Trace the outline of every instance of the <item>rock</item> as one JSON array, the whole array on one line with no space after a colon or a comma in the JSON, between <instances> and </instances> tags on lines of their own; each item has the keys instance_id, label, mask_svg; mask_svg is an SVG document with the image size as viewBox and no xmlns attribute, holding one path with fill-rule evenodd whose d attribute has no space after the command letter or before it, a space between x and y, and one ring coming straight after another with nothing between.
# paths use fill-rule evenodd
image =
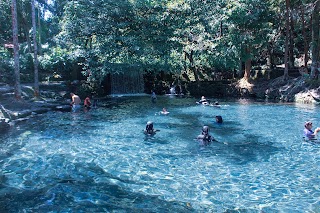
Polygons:
<instances>
[{"instance_id":1,"label":"rock","mask_svg":"<svg viewBox=\"0 0 320 213\"><path fill-rule=\"evenodd\" d=\"M266 90L265 93L266 97L269 99L276 99L280 97L280 94L279 89L270 88Z\"/></svg>"},{"instance_id":2,"label":"rock","mask_svg":"<svg viewBox=\"0 0 320 213\"><path fill-rule=\"evenodd\" d=\"M10 128L10 125L7 121L6 123L6 119L2 118L0 120L0 133L4 133L5 132Z\"/></svg>"},{"instance_id":3,"label":"rock","mask_svg":"<svg viewBox=\"0 0 320 213\"><path fill-rule=\"evenodd\" d=\"M61 106L57 106L56 105L55 110L59 111L68 112L72 111L71 110L71 109L70 105L62 105Z\"/></svg>"},{"instance_id":4,"label":"rock","mask_svg":"<svg viewBox=\"0 0 320 213\"><path fill-rule=\"evenodd\" d=\"M16 119L23 118L31 115L32 113L32 111L30 110L19 110L21 111L16 111L12 112L12 117Z\"/></svg>"}]
</instances>

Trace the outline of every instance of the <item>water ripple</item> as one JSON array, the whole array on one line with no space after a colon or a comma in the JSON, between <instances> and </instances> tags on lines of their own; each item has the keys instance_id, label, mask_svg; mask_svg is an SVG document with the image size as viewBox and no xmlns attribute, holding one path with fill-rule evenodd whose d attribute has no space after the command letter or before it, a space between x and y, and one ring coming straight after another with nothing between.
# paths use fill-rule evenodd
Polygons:
<instances>
[{"instance_id":1,"label":"water ripple","mask_svg":"<svg viewBox=\"0 0 320 213\"><path fill-rule=\"evenodd\" d=\"M150 103L149 97L119 97L107 101L103 107L84 113L75 114L54 112L32 118L29 124L19 126L14 134L4 140L0 145L0 161L1 165L0 182L0 212L162 212L237 212L315 212L320 208L319 195L319 172L320 148L318 144L303 142L301 136L301 121L311 116L319 120L319 115L315 112L292 106L285 106L276 104L234 103L226 103L227 110L196 106L193 99L165 98L160 96L156 106ZM211 133L218 141L202 147L193 139L200 133L202 125L209 125ZM142 132L148 120L153 120L156 129L162 130L152 137L146 137ZM212 118L219 113L224 117L224 123L218 127ZM167 117L156 114L165 106L171 112Z\"/></svg>"}]
</instances>

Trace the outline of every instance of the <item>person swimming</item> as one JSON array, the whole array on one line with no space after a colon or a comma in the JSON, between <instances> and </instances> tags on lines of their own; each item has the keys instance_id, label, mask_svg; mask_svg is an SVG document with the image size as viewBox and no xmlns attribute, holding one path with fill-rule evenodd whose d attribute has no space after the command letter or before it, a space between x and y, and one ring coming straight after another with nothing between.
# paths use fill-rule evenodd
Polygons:
<instances>
[{"instance_id":1,"label":"person swimming","mask_svg":"<svg viewBox=\"0 0 320 213\"><path fill-rule=\"evenodd\" d=\"M160 130L155 130L153 126L153 122L152 121L148 121L146 125L146 127L144 131L145 134L152 135L156 133L156 132Z\"/></svg>"},{"instance_id":2,"label":"person swimming","mask_svg":"<svg viewBox=\"0 0 320 213\"><path fill-rule=\"evenodd\" d=\"M163 108L163 109L160 113L164 115L171 113L167 111L166 108Z\"/></svg>"},{"instance_id":3,"label":"person swimming","mask_svg":"<svg viewBox=\"0 0 320 213\"><path fill-rule=\"evenodd\" d=\"M209 144L208 143L215 140L209 133L209 128L208 126L204 126L203 125L201 134L197 136L197 139L201 141L205 144Z\"/></svg>"},{"instance_id":4,"label":"person swimming","mask_svg":"<svg viewBox=\"0 0 320 213\"><path fill-rule=\"evenodd\" d=\"M197 102L198 104L209 105L210 103L209 99L206 99L205 96L202 96L200 100Z\"/></svg>"},{"instance_id":5,"label":"person swimming","mask_svg":"<svg viewBox=\"0 0 320 213\"><path fill-rule=\"evenodd\" d=\"M217 107L221 107L221 106L218 101L216 101L212 104L210 104L210 106Z\"/></svg>"},{"instance_id":6,"label":"person swimming","mask_svg":"<svg viewBox=\"0 0 320 213\"><path fill-rule=\"evenodd\" d=\"M309 121L305 123L304 127L305 127L304 131L304 135L306 139L311 139L311 140L316 138L317 133L320 131L320 127L316 128L314 132L312 129L312 123L313 122Z\"/></svg>"},{"instance_id":7,"label":"person swimming","mask_svg":"<svg viewBox=\"0 0 320 213\"><path fill-rule=\"evenodd\" d=\"M222 116L219 115L215 117L216 121L216 123L220 123L219 124L223 123L223 121Z\"/></svg>"}]
</instances>

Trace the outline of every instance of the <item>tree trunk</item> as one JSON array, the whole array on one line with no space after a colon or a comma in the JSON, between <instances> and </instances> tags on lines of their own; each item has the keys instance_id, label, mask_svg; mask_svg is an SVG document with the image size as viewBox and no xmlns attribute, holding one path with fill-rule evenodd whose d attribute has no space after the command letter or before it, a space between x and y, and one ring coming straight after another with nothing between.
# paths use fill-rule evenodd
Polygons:
<instances>
[{"instance_id":1,"label":"tree trunk","mask_svg":"<svg viewBox=\"0 0 320 213\"><path fill-rule=\"evenodd\" d=\"M246 50L246 54L249 55L249 56L245 62L245 70L244 77L247 81L250 77L251 69L252 66L251 59L250 53L251 55L251 51L249 47L247 47Z\"/></svg>"},{"instance_id":2,"label":"tree trunk","mask_svg":"<svg viewBox=\"0 0 320 213\"><path fill-rule=\"evenodd\" d=\"M289 9L290 1L288 0L286 0L286 12L285 14L286 18L285 16L286 22L285 26L286 28L286 32L285 47L284 62L285 66L283 79L286 80L287 80L289 76L288 75L288 58L289 46L288 42L289 44L289 32L290 34L289 29Z\"/></svg>"},{"instance_id":3,"label":"tree trunk","mask_svg":"<svg viewBox=\"0 0 320 213\"><path fill-rule=\"evenodd\" d=\"M294 66L294 59L295 61L294 56L294 22L293 18L292 9L290 8L290 35L289 33L290 37L289 42L290 40L289 45L289 56L288 60L289 58L288 64L289 68L293 68Z\"/></svg>"},{"instance_id":4,"label":"tree trunk","mask_svg":"<svg viewBox=\"0 0 320 213\"><path fill-rule=\"evenodd\" d=\"M39 38L38 41L39 45L38 47L39 55L42 55L42 51L41 40L41 12L39 6L38 8L38 34Z\"/></svg>"},{"instance_id":5,"label":"tree trunk","mask_svg":"<svg viewBox=\"0 0 320 213\"><path fill-rule=\"evenodd\" d=\"M251 69L252 65L251 62L251 58L250 58L246 60L245 65L245 72L244 77L247 81L250 77Z\"/></svg>"},{"instance_id":6,"label":"tree trunk","mask_svg":"<svg viewBox=\"0 0 320 213\"><path fill-rule=\"evenodd\" d=\"M238 74L238 78L242 78L243 76L243 62L241 58L239 58L239 62L238 67L239 71Z\"/></svg>"},{"instance_id":7,"label":"tree trunk","mask_svg":"<svg viewBox=\"0 0 320 213\"><path fill-rule=\"evenodd\" d=\"M22 32L24 32L25 38L27 41L28 49L28 53L32 54L32 49L31 44L30 35L29 31L30 27L26 20L27 14L26 16L25 8L22 7L21 9L22 11L20 23L23 23L20 26L21 33ZM19 10L19 6L18 9L16 10Z\"/></svg>"},{"instance_id":8,"label":"tree trunk","mask_svg":"<svg viewBox=\"0 0 320 213\"><path fill-rule=\"evenodd\" d=\"M185 55L185 59L186 58L189 60L190 66L189 65L190 68L193 72L195 79L196 82L199 82L199 79L198 72L195 66L194 65L193 54L193 50L191 50L190 53L188 53L185 51L184 50Z\"/></svg>"},{"instance_id":9,"label":"tree trunk","mask_svg":"<svg viewBox=\"0 0 320 213\"><path fill-rule=\"evenodd\" d=\"M304 66L307 67L307 63L309 59L308 55L308 51L309 47L308 46L308 42L306 33L305 24L305 19L304 6L301 6L301 11L302 27L302 32L304 40Z\"/></svg>"},{"instance_id":10,"label":"tree trunk","mask_svg":"<svg viewBox=\"0 0 320 213\"><path fill-rule=\"evenodd\" d=\"M17 12L17 7L16 0L12 0L12 24L13 36L14 54L14 64L15 82L15 89L14 94L15 92L15 98L19 100L20 98L21 100L21 88L20 79L19 60L19 52L18 33Z\"/></svg>"},{"instance_id":11,"label":"tree trunk","mask_svg":"<svg viewBox=\"0 0 320 213\"><path fill-rule=\"evenodd\" d=\"M24 26L24 29L27 41L28 49L28 53L32 54L30 53L32 52L31 43L29 31L26 26L25 28Z\"/></svg>"},{"instance_id":12,"label":"tree trunk","mask_svg":"<svg viewBox=\"0 0 320 213\"><path fill-rule=\"evenodd\" d=\"M31 0L32 17L33 35L34 54L34 95L37 99L39 96L39 83L38 70L38 66L37 49L36 30L36 26L35 11L35 5L34 0Z\"/></svg>"},{"instance_id":13,"label":"tree trunk","mask_svg":"<svg viewBox=\"0 0 320 213\"><path fill-rule=\"evenodd\" d=\"M195 77L195 81L198 82L199 82L198 70L197 69L195 66L192 66L191 69L193 72Z\"/></svg>"},{"instance_id":14,"label":"tree trunk","mask_svg":"<svg viewBox=\"0 0 320 213\"><path fill-rule=\"evenodd\" d=\"M310 73L311 78L314 78L315 76L315 72L318 67L319 57L319 17L320 1L318 0L315 3L314 8L312 12L312 41L311 46L312 56L311 75Z\"/></svg>"},{"instance_id":15,"label":"tree trunk","mask_svg":"<svg viewBox=\"0 0 320 213\"><path fill-rule=\"evenodd\" d=\"M268 69L272 70L274 68L273 53L273 46L271 42L267 45L268 58L267 56L267 65Z\"/></svg>"}]
</instances>

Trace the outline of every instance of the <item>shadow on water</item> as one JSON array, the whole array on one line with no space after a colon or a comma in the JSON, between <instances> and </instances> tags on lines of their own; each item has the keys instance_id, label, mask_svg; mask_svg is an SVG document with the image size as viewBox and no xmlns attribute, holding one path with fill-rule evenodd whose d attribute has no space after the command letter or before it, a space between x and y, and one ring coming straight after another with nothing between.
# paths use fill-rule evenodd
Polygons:
<instances>
[{"instance_id":1,"label":"shadow on water","mask_svg":"<svg viewBox=\"0 0 320 213\"><path fill-rule=\"evenodd\" d=\"M231 143L218 141L213 141L203 149L199 150L202 154L210 156L219 156L220 158L224 158L229 162L233 164L241 165L246 164L251 162L255 162L268 161L270 157L280 151L280 148L273 146L271 141L259 142L260 137L253 135L248 134L243 136L246 138L240 141Z\"/></svg>"},{"instance_id":2,"label":"shadow on water","mask_svg":"<svg viewBox=\"0 0 320 213\"><path fill-rule=\"evenodd\" d=\"M212 142L206 146L206 149L201 149L201 152L206 155L216 155L226 159L230 162L238 165L245 164L252 162L263 161L268 161L271 156L282 150L278 147L273 145L273 141L270 140L264 136L245 133L247 132L238 122L234 121L229 121L222 124L218 124L214 123L211 127L211 133L213 137L217 140Z\"/></svg>"},{"instance_id":3,"label":"shadow on water","mask_svg":"<svg viewBox=\"0 0 320 213\"><path fill-rule=\"evenodd\" d=\"M264 161L268 161L272 155L273 155L280 151L280 148L276 147L272 145L272 142L263 142L263 143L258 141L259 137L257 136L251 135L249 134L244 136L248 139L235 144L228 144L230 152L232 153L231 155L231 159L233 159L235 164L236 163L241 164L245 164L253 161L257 162Z\"/></svg>"},{"instance_id":4,"label":"shadow on water","mask_svg":"<svg viewBox=\"0 0 320 213\"><path fill-rule=\"evenodd\" d=\"M125 184L137 184L137 183L119 178L107 173L97 165L91 164L81 165L76 163L75 167L79 167L76 173L74 171L71 177L67 177L63 179L52 179L51 183L44 188L32 190L28 189L20 189L11 187L6 188L5 191L0 191L0 212L21 212L21 208L26 212L47 212L51 211L56 212L110 212L114 211L131 212L167 212L169 208L173 212L194 212L194 210L188 203L172 201L166 201L157 196L152 196L141 193L135 193L126 188ZM90 192L87 191L89 186Z\"/></svg>"},{"instance_id":5,"label":"shadow on water","mask_svg":"<svg viewBox=\"0 0 320 213\"><path fill-rule=\"evenodd\" d=\"M162 128L174 129L177 131L181 129L189 133L194 132L194 137L190 137L190 134L182 134L179 136L182 140L199 145L200 149L190 151L197 153L199 150L202 155L212 156L216 156L227 159L230 162L238 165L245 164L256 161L268 161L272 155L276 154L281 149L273 145L274 142L263 136L245 133L248 132L238 121L227 121L222 124L218 124L213 121L205 123L202 121L200 113L188 114L187 116L182 113L173 116L177 119L187 121L184 123L177 123L173 124L163 123L158 123L158 126ZM201 129L204 124L209 126L210 130L210 134L218 141L213 141L208 144L204 144L197 140L193 139L197 137L197 134L201 134ZM197 130L195 130L195 126L199 126Z\"/></svg>"}]
</instances>

